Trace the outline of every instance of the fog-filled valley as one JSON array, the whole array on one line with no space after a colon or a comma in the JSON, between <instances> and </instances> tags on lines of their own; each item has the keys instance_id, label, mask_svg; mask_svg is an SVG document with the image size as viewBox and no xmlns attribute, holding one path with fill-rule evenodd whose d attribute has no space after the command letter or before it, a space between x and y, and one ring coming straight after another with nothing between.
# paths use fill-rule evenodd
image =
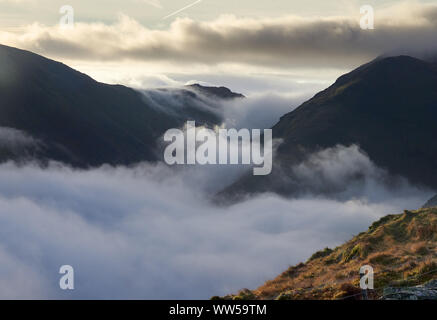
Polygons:
<instances>
[{"instance_id":1,"label":"fog-filled valley","mask_svg":"<svg viewBox=\"0 0 437 320\"><path fill-rule=\"evenodd\" d=\"M419 207L433 194L430 190L413 186L401 178L386 184L388 173L378 167L355 145L322 150L294 168L299 175L301 184L314 186L308 190L318 190L318 184L335 184L337 192L328 196L308 193L289 199L268 192L229 206L221 206L211 201L215 194L235 181L248 170L247 166L182 166L170 167L163 163L138 163L127 167L104 165L89 169L78 169L59 162L42 163L29 159L18 164L7 162L0 165L0 221L1 237L0 258L2 264L0 297L5 298L69 298L203 299L236 291L244 287L256 287L288 266L305 260L315 251L328 246L336 246L367 227L371 222L386 214ZM211 113L234 127L268 128L285 113L291 111L297 102L278 95L222 101L197 93L193 111L199 109ZM149 104L153 97L153 107L170 114L182 106L180 98L193 99L189 91L175 90L150 90L143 92ZM74 265L76 289L70 292L59 291L57 268L65 264ZM24 133L10 129L1 129L0 140L5 147L13 140L15 145L44 144ZM260 113L259 108L269 105L269 112Z\"/></svg>"},{"instance_id":2,"label":"fog-filled valley","mask_svg":"<svg viewBox=\"0 0 437 320\"><path fill-rule=\"evenodd\" d=\"M417 209L435 194L435 126L431 125L436 117L436 63L405 56L380 57L332 81L332 85L319 93L320 82L302 92L233 92L231 88L190 84L175 87L135 88L101 83L65 65L22 50L0 46L0 73L0 204L0 298L102 299L205 299L259 286L291 265L307 260L315 251L340 245L381 217L407 209ZM168 165L163 161L164 135L168 129L184 129L187 121L195 121L199 127L215 130L222 128L273 130L273 173L265 178L252 175L252 165ZM75 291L59 291L59 268L62 264L75 266ZM374 103L374 96L383 97Z\"/></svg>"}]
</instances>

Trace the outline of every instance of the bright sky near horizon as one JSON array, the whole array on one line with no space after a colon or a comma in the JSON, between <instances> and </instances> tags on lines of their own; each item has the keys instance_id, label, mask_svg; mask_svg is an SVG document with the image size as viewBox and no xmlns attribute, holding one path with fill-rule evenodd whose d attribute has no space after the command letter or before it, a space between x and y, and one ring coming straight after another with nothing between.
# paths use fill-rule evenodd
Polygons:
<instances>
[{"instance_id":1,"label":"bright sky near horizon","mask_svg":"<svg viewBox=\"0 0 437 320\"><path fill-rule=\"evenodd\" d=\"M262 18L286 15L313 16L344 16L357 15L360 6L367 4L380 8L402 2L398 0L308 0L304 1L292 0L203 0L199 1L195 0L98 0L91 1L82 0L0 0L0 10L1 14L0 27L15 27L25 24L36 22L49 25L56 24L59 20L59 8L67 4L73 6L76 12L76 20L84 22L99 22L110 23L117 20L117 14L123 13L135 19L149 28L163 27L170 24L172 20L162 21L164 17L192 4L196 4L173 16L174 19L178 17L188 17L195 20L211 20L225 14L230 14L242 17ZM435 3L435 0L417 0L410 3Z\"/></svg>"}]
</instances>

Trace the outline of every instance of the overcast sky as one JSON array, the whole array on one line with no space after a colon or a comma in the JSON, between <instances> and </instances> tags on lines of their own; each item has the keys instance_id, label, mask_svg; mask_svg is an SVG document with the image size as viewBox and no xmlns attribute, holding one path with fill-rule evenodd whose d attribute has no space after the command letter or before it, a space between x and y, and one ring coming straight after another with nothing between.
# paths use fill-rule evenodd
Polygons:
<instances>
[{"instance_id":1,"label":"overcast sky","mask_svg":"<svg viewBox=\"0 0 437 320\"><path fill-rule=\"evenodd\" d=\"M190 80L214 84L222 84L247 93L263 91L277 91L292 93L308 90L316 91L325 87L345 72L385 52L419 49L431 49L432 44L437 43L437 1L397 1L313 0L301 1L279 0L241 1L227 0L129 0L121 1L109 0L87 1L77 0L68 2L74 9L74 28L70 30L59 29L60 9L66 2L54 0L0 0L0 43L27 49L64 62L102 81L122 83L135 86L146 87L182 84ZM365 4L373 5L375 12L375 30L362 30L360 26L360 7Z\"/></svg>"}]
</instances>

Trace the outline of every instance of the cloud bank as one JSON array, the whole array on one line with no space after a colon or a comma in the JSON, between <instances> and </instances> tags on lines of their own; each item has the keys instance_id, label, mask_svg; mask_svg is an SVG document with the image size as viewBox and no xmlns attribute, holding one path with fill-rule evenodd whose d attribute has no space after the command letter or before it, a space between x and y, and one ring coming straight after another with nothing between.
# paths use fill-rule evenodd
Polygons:
<instances>
[{"instance_id":1,"label":"cloud bank","mask_svg":"<svg viewBox=\"0 0 437 320\"><path fill-rule=\"evenodd\" d=\"M383 53L400 49L435 49L437 21L437 6L406 2L383 9L376 9L375 30L362 30L359 25L359 14L355 17L318 17L308 18L293 16L260 19L240 18L230 15L225 15L215 20L199 22L186 18L175 20L167 30L149 29L126 15L121 15L117 23L110 25L99 23L76 23L74 30L62 30L58 26L30 25L20 33L0 32L0 42L24 48L54 57L66 59L93 61L165 61L174 63L209 64L234 63L276 67L319 66L342 67L356 65Z\"/></svg>"},{"instance_id":2,"label":"cloud bank","mask_svg":"<svg viewBox=\"0 0 437 320\"><path fill-rule=\"evenodd\" d=\"M210 115L222 120L223 124L228 128L266 129L270 128L279 121L280 117L290 112L305 101L310 98L310 94L299 94L291 95L287 94L271 93L253 94L247 98L239 99L218 99L213 96L209 96L188 86L182 87L177 88L151 89L139 90L142 94L147 105L155 110L169 114L185 123L186 120L192 120L206 118L206 115Z\"/></svg>"},{"instance_id":3,"label":"cloud bank","mask_svg":"<svg viewBox=\"0 0 437 320\"><path fill-rule=\"evenodd\" d=\"M336 246L367 227L373 221L384 215L419 207L431 194L406 185L392 189L378 184L377 195L364 188L359 196L341 201L306 195L293 201L267 194L227 208L214 207L207 200L207 185L213 186L226 172L196 167L171 168L161 165L152 166L144 164L131 168L106 166L86 171L72 169L56 163L44 169L31 164L18 167L10 162L0 166L0 298L112 299L203 299L236 291L244 287L254 288L291 265L307 259L314 251L329 246ZM75 291L66 292L59 289L59 267L66 263L75 268ZM336 153L332 151L324 154L317 165L327 168L339 159L357 158L353 150L341 149ZM350 164L367 171L369 181L373 179L375 169L369 160L361 158Z\"/></svg>"}]
</instances>

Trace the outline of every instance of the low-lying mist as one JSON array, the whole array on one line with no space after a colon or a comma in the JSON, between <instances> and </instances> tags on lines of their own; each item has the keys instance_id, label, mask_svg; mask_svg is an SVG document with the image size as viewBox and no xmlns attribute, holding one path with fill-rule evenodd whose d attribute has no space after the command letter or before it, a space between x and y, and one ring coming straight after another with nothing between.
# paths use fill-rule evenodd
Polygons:
<instances>
[{"instance_id":1,"label":"low-lying mist","mask_svg":"<svg viewBox=\"0 0 437 320\"><path fill-rule=\"evenodd\" d=\"M218 99L215 97L206 95L188 86L180 88L146 89L141 90L145 101L148 106L160 111L185 120L204 120L206 115L217 117L228 128L266 129L271 127L278 122L281 116L291 111L311 96L307 93L299 93L292 95L280 93L274 93L252 94L250 97L242 99Z\"/></svg>"},{"instance_id":2,"label":"low-lying mist","mask_svg":"<svg viewBox=\"0 0 437 320\"><path fill-rule=\"evenodd\" d=\"M87 170L79 170L57 163L42 167L34 163L17 165L11 162L0 164L0 298L113 299L203 299L234 292L245 287L254 288L275 276L289 266L305 260L316 250L336 246L361 231L381 216L420 207L433 193L411 186L405 181L394 186L384 183L385 172L379 169L355 146L345 147L339 146L318 153L291 169L298 182L307 192L294 199L288 199L272 194L257 195L249 200L225 207L217 207L210 201L214 194L238 179L248 169L237 166L191 166L169 167L163 164L139 164L129 167L104 166ZM195 109L220 113L227 127L268 128L283 114L291 110L300 102L284 96L263 96L215 105L204 96L194 104L193 96L179 91L148 91L145 97L153 107L178 114L181 98L188 99L189 105ZM60 265L72 265L75 271L75 291L59 290ZM326 185L338 187L339 193L329 198L311 192ZM23 140L21 132L3 130L0 134L4 141ZM350 183L357 174L361 177L358 183Z\"/></svg>"},{"instance_id":3,"label":"low-lying mist","mask_svg":"<svg viewBox=\"0 0 437 320\"><path fill-rule=\"evenodd\" d=\"M313 252L328 246L336 246L367 227L373 221L384 215L418 207L432 194L407 185L391 189L377 183L371 169L368 178L378 192L378 197L368 188L361 188L361 196L342 201L307 195L298 199L288 200L272 194L265 194L229 207L215 207L208 200L211 191L207 188L221 182L225 169L213 170L207 166L182 167L142 164L130 168L105 166L89 170L77 170L55 163L45 168L32 164L21 166L11 163L0 164L0 298L119 299L206 299L214 295L225 295L245 287L254 288L281 272L290 265L306 260ZM75 290L66 292L59 289L59 267L66 264L73 265L75 272ZM348 148L340 150L342 159L347 159L345 152L356 152ZM335 154L330 154L336 162L339 157ZM365 167L373 168L370 161Z\"/></svg>"}]
</instances>

